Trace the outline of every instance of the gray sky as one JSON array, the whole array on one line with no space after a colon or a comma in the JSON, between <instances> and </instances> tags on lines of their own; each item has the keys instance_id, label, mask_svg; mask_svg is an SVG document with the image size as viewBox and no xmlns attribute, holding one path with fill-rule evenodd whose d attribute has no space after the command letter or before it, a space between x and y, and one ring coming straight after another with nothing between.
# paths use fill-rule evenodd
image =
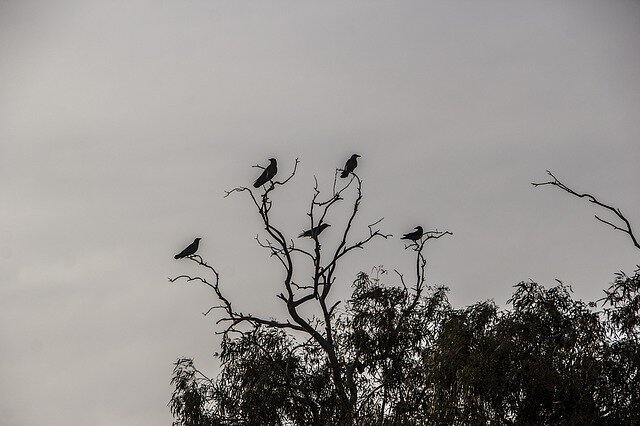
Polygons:
<instances>
[{"instance_id":1,"label":"gray sky","mask_svg":"<svg viewBox=\"0 0 640 426\"><path fill-rule=\"evenodd\" d=\"M640 258L626 238L593 220L593 207L551 188L533 189L528 183L544 179L548 168L577 190L589 191L622 209L640 232L640 3L572 1L311 2L123 1L41 2L0 0L0 390L0 423L7 425L136 425L169 424L170 373L177 356L192 356L205 371L216 372L212 355L218 344L212 319L201 315L214 301L203 287L169 284L166 277L195 269L171 257L196 236L203 237L201 253L221 271L224 287L242 311L283 312L275 299L281 272L252 241L260 226L245 197L222 198L224 189L252 183L257 171L249 166L277 156L281 171L289 170L298 155L301 169L289 188L276 197L275 216L293 236L308 225L305 213L315 173L326 189L335 169L353 152L363 155L358 169L364 181L365 198L355 235L366 233L366 224L384 215L385 230L399 236L417 224L453 231L456 235L429 248L429 283L449 285L454 305L492 298L503 305L517 281L531 279L552 286L556 277L572 284L578 298L597 299L618 270L632 271ZM354 255L340 272L338 294L347 295L355 272L380 264L409 271L413 263L397 239L372 244L365 255ZM338 233L329 227L326 246Z\"/></svg>"}]
</instances>

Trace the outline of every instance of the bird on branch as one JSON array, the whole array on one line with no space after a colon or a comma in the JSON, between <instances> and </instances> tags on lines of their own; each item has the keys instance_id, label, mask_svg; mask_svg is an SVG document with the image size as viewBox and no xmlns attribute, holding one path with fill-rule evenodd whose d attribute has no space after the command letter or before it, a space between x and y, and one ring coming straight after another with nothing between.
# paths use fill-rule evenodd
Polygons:
<instances>
[{"instance_id":1,"label":"bird on branch","mask_svg":"<svg viewBox=\"0 0 640 426\"><path fill-rule=\"evenodd\" d=\"M303 232L299 235L299 239L301 237L316 237L325 229L331 225L329 224L323 223L311 229L310 229Z\"/></svg>"},{"instance_id":2,"label":"bird on branch","mask_svg":"<svg viewBox=\"0 0 640 426\"><path fill-rule=\"evenodd\" d=\"M421 226L417 226L416 228L415 226L416 231L404 234L401 238L402 239L410 240L415 242L416 241L421 239L423 235L423 229Z\"/></svg>"},{"instance_id":3,"label":"bird on branch","mask_svg":"<svg viewBox=\"0 0 640 426\"><path fill-rule=\"evenodd\" d=\"M357 154L353 154L347 161L343 170L340 176L342 178L346 178L349 174L350 173L354 171L354 170L357 166L357 158L362 156Z\"/></svg>"},{"instance_id":4,"label":"bird on branch","mask_svg":"<svg viewBox=\"0 0 640 426\"><path fill-rule=\"evenodd\" d=\"M174 256L174 259L179 259L190 256L194 254L195 254L198 249L201 238L195 238L195 240L188 246L178 254Z\"/></svg>"},{"instance_id":5,"label":"bird on branch","mask_svg":"<svg viewBox=\"0 0 640 426\"><path fill-rule=\"evenodd\" d=\"M254 183L253 185L256 189L263 185L267 182L274 178L277 172L277 161L273 158L269 158L270 164L264 169L262 173Z\"/></svg>"}]
</instances>

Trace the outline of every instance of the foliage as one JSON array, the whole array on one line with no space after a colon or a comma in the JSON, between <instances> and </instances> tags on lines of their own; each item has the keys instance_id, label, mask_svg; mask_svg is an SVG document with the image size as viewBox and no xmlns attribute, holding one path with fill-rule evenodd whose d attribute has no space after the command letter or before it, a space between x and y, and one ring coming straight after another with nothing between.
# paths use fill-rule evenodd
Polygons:
<instances>
[{"instance_id":1,"label":"foliage","mask_svg":"<svg viewBox=\"0 0 640 426\"><path fill-rule=\"evenodd\" d=\"M330 199L320 202L316 183L309 213L312 228L322 224L331 206L344 199L347 189L355 184L356 199L336 251L325 259L318 234L311 235L314 249L308 252L287 238L270 218L270 193L294 176L295 169L283 182L270 182L257 197L250 188L240 187L229 192L248 192L265 226L268 239L256 241L278 259L285 271L284 291L276 296L285 303L289 317L285 320L267 319L237 311L219 287L219 273L196 254L188 257L213 277L181 275L172 279L201 282L213 289L223 315L217 322L225 324L220 354L221 372L212 380L196 369L190 359L177 360L171 382L175 390L169 404L177 426L206 425L305 425L354 424L371 425L468 424L635 424L640 417L640 267L630 276L619 273L600 301L587 303L573 298L571 288L560 281L550 289L531 281L517 284L506 308L502 309L489 300L458 309L449 303L446 288L426 286L424 244L452 233L427 230L422 237L404 248L415 255L415 282L396 271L393 276L380 266L370 274L360 272L353 283L351 297L341 305L327 302L335 281L335 270L346 254L378 237L386 239L389 235L373 228L381 221L368 225L368 237L349 243L349 236L362 196L360 179L356 175L343 187L336 190L338 170ZM299 259L310 260L314 273L310 284L296 282L294 269ZM553 176L554 181L536 185L553 185L600 206L606 206L588 194L575 193ZM635 246L636 238L620 210L611 209L628 225L624 228L597 219L629 235ZM307 319L298 308L302 306L320 311Z\"/></svg>"},{"instance_id":2,"label":"foliage","mask_svg":"<svg viewBox=\"0 0 640 426\"><path fill-rule=\"evenodd\" d=\"M447 301L445 288L430 289L409 312L410 293L401 286L389 287L363 272L358 276L347 308L337 316L335 325L341 363L356 357L358 404L354 417L355 421L364 424L458 424L481 423L512 424L633 424L640 416L640 360L637 300L640 296L640 268L630 277L620 274L608 290L603 311L572 297L570 288L561 283L548 289L532 282L519 282L510 301L511 309L500 310L493 302L483 302L455 310ZM179 425L206 424L334 424L340 419L339 402L332 385L330 369L321 348L311 341L299 342L282 330L260 327L224 340L221 353L222 373L212 382L183 381L193 369L191 362L179 362L174 373L176 388L172 407Z\"/></svg>"}]
</instances>

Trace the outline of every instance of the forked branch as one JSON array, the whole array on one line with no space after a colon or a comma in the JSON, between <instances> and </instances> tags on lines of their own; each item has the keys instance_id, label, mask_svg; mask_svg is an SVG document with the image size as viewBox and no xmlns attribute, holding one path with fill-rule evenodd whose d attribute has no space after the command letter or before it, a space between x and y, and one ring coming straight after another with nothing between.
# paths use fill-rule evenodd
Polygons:
<instances>
[{"instance_id":1,"label":"forked branch","mask_svg":"<svg viewBox=\"0 0 640 426\"><path fill-rule=\"evenodd\" d=\"M630 222L623 214L619 208L603 203L597 199L592 195L588 193L579 193L570 188L563 183L553 174L547 169L547 174L553 179L549 181L531 184L535 187L548 185L555 186L572 195L579 198L586 198L589 202L605 209L613 213L622 223L617 225L596 215L594 215L597 220L612 227L613 229L627 234L636 248L640 249L640 244L633 231Z\"/></svg>"},{"instance_id":2,"label":"forked branch","mask_svg":"<svg viewBox=\"0 0 640 426\"><path fill-rule=\"evenodd\" d=\"M249 323L254 325L263 325L275 328L286 328L298 331L303 331L304 329L298 325L288 321L283 322L272 319L266 319L235 311L229 299L224 296L219 286L220 280L219 273L211 266L204 261L201 256L194 254L186 258L207 269L213 274L215 280L211 281L207 279L199 276L193 276L182 274L169 279L171 283L181 280L188 282L193 281L201 282L212 289L221 303L220 305L214 306L203 314L206 315L215 309L223 309L226 315L219 319L216 323L221 323L226 322L231 324L220 334L225 334L235 329L235 327L242 323Z\"/></svg>"}]
</instances>

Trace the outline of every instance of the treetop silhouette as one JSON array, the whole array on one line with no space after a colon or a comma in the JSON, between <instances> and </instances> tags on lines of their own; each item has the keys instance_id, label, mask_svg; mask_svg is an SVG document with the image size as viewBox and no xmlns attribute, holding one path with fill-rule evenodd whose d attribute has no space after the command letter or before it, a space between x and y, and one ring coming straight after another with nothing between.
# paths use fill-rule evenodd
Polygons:
<instances>
[{"instance_id":1,"label":"treetop silhouette","mask_svg":"<svg viewBox=\"0 0 640 426\"><path fill-rule=\"evenodd\" d=\"M364 227L357 222L362 196L362 179L351 169L347 183L337 179L345 172L336 168L332 190L323 198L316 179L307 212L311 227L301 235L312 239L312 249L303 248L270 214L274 206L271 196L294 177L299 162L296 158L292 172L283 180L266 179L260 191L240 186L226 192L225 197L235 193L246 194L261 219L266 234L255 239L281 266L284 273L275 297L283 302L284 312L268 318L238 310L223 290L219 273L196 253L187 257L202 268L203 276L180 275L169 280L197 281L211 288L218 303L203 314L219 312L216 323L223 326L220 354L221 370L217 378L208 378L187 358L176 361L172 383L174 390L170 404L177 425L268 424L326 425L331 424L385 425L462 424L634 424L640 416L640 267L630 276L619 272L601 300L587 303L573 299L571 287L560 282L549 289L529 280L516 284L507 309L501 309L491 300L456 309L447 300L447 287L427 286L425 245L452 233L448 231L424 231L420 225L400 238L410 242L404 248L415 258L415 269L409 275L379 266L368 273L361 272L351 284L352 292L349 300L335 300L332 290L345 284L338 278L338 267L346 258L376 240L386 240L391 236L380 229L382 218ZM575 193L550 174L555 180L534 185L553 185L611 211L622 221L621 225L597 218L617 230L627 233L638 249L631 226L619 209L601 203L591 195ZM350 208L343 225L332 216L333 232L340 238L336 244L321 243L319 237L334 206L349 199Z\"/></svg>"}]
</instances>

